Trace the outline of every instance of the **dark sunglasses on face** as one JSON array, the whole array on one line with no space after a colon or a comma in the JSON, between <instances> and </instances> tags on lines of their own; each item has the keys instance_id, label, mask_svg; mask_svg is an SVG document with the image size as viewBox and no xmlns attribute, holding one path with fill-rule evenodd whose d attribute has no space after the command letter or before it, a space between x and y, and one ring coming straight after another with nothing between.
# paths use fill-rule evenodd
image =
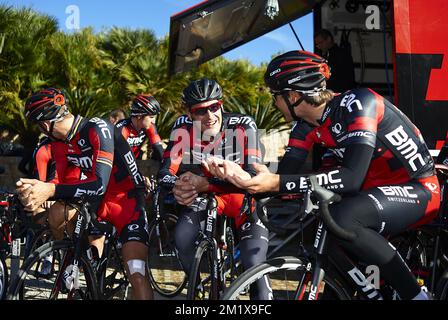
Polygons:
<instances>
[{"instance_id":1,"label":"dark sunglasses on face","mask_svg":"<svg viewBox=\"0 0 448 320\"><path fill-rule=\"evenodd\" d=\"M206 107L192 108L191 111L192 114L198 116L202 116L206 114L208 110L213 113L217 112L220 108L221 110L222 103L220 102L218 102L216 103Z\"/></svg>"},{"instance_id":2,"label":"dark sunglasses on face","mask_svg":"<svg viewBox=\"0 0 448 320\"><path fill-rule=\"evenodd\" d=\"M290 90L274 91L271 90L271 93L272 97L274 100L277 99L277 96L280 96L284 93L286 93Z\"/></svg>"}]
</instances>

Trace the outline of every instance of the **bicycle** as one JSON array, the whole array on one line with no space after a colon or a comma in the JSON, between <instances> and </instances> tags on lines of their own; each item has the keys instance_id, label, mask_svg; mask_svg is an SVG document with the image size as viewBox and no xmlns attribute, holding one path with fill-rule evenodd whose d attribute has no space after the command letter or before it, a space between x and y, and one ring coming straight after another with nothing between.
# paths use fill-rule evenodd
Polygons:
<instances>
[{"instance_id":1,"label":"bicycle","mask_svg":"<svg viewBox=\"0 0 448 320\"><path fill-rule=\"evenodd\" d=\"M23 251L27 257L27 248L32 242L33 235L37 233L41 233L44 228L33 223L30 217L25 212L16 194L5 190L0 190L0 300L5 299L8 287L9 279L14 277L18 273L21 259L23 258ZM10 259L10 267L8 267L5 260ZM22 250L22 246L25 246L25 251Z\"/></svg>"},{"instance_id":2,"label":"bicycle","mask_svg":"<svg viewBox=\"0 0 448 320\"><path fill-rule=\"evenodd\" d=\"M207 214L207 218L204 226L204 230L201 230L196 243L196 250L188 283L187 300L215 300L219 299L227 284L233 282L237 277L240 272L240 262L237 257L238 253L235 242L233 231L230 222L230 218L224 215L218 215L217 210L217 202L214 193L209 193L206 198L207 202L206 210ZM251 212L248 208L248 204L251 201L246 197L243 205L242 212Z\"/></svg>"},{"instance_id":3,"label":"bicycle","mask_svg":"<svg viewBox=\"0 0 448 320\"><path fill-rule=\"evenodd\" d=\"M174 238L174 230L178 218L176 214L161 212L160 199L162 188L159 186L153 190L153 209L151 221L149 227L149 251L147 263L148 268L149 278L153 288L161 295L167 297L173 297L179 294L185 288L187 281L187 277L178 258ZM172 204L175 200L168 195L165 199L164 204Z\"/></svg>"},{"instance_id":4,"label":"bicycle","mask_svg":"<svg viewBox=\"0 0 448 320\"><path fill-rule=\"evenodd\" d=\"M22 299L26 300L47 299L76 299L87 300L110 299L118 292L123 291L127 294L128 281L118 251L117 237L115 229L108 224L99 223L96 218L96 213L90 212L88 204L84 203L71 204L66 205L77 210L76 225L72 237L68 239L47 242L32 252L22 265L20 273L13 280L8 292L8 299L13 300ZM102 257L95 263L91 256L86 231L91 224L100 230L106 233L106 239ZM43 274L39 270L45 256L51 256L51 273ZM115 268L110 273L109 266Z\"/></svg>"},{"instance_id":5,"label":"bicycle","mask_svg":"<svg viewBox=\"0 0 448 320\"><path fill-rule=\"evenodd\" d=\"M289 256L277 257L255 266L245 271L237 280L233 282L223 295L224 300L246 299L247 293L247 288L257 280L263 277L269 277L272 283L273 299L314 300L349 300L353 299L374 300L382 300L388 292L376 282L375 287L361 270L362 263L355 264L339 246L328 239L334 235L339 238L351 241L356 237L354 233L341 228L333 219L328 210L329 204L339 202L342 197L322 187L318 184L316 176L307 177L309 188L303 199L301 222L313 217L319 222L311 252L304 247L303 243L299 243L299 253L297 257ZM266 204L273 198L269 197L257 200L257 213L261 221L270 229L274 227L267 218ZM395 298L395 294L387 298Z\"/></svg>"},{"instance_id":6,"label":"bicycle","mask_svg":"<svg viewBox=\"0 0 448 320\"><path fill-rule=\"evenodd\" d=\"M436 299L444 300L448 300L448 201L447 197L448 177L448 166L436 164L436 171L440 182L441 202L439 214L433 221L414 230L408 231L392 239L391 242L398 250L414 274L421 285L428 286L428 290L433 294Z\"/></svg>"}]
</instances>

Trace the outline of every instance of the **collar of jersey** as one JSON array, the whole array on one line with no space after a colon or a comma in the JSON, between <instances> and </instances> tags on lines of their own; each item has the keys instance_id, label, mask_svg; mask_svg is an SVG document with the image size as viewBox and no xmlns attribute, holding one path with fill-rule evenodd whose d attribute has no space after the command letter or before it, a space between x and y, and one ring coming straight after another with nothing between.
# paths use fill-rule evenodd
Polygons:
<instances>
[{"instance_id":1,"label":"collar of jersey","mask_svg":"<svg viewBox=\"0 0 448 320\"><path fill-rule=\"evenodd\" d=\"M78 115L77 115L68 133L65 141L69 142L70 141L71 141L78 131L81 123L84 118L82 116Z\"/></svg>"},{"instance_id":2,"label":"collar of jersey","mask_svg":"<svg viewBox=\"0 0 448 320\"><path fill-rule=\"evenodd\" d=\"M327 120L330 115L331 111L330 107L331 108L330 102L328 102L325 107L323 112L322 115L321 119L317 120L317 122L321 125L325 122L326 118Z\"/></svg>"}]
</instances>

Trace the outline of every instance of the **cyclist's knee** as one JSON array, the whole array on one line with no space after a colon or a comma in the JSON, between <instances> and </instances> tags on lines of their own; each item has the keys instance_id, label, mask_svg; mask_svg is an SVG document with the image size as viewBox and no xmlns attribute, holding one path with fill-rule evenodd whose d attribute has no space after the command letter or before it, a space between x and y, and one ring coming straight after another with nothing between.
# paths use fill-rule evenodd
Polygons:
<instances>
[{"instance_id":1,"label":"cyclist's knee","mask_svg":"<svg viewBox=\"0 0 448 320\"><path fill-rule=\"evenodd\" d=\"M145 279L146 273L146 263L144 260L138 259L131 259L127 261L127 264L129 272L130 277L136 279L135 281L137 282L142 281Z\"/></svg>"},{"instance_id":2,"label":"cyclist's knee","mask_svg":"<svg viewBox=\"0 0 448 320\"><path fill-rule=\"evenodd\" d=\"M54 229L58 229L64 226L66 222L70 221L73 218L75 214L75 210L71 209L71 210L67 209L66 211L65 206L65 204L60 202L56 202L49 208L48 213L48 221L50 225L50 227Z\"/></svg>"},{"instance_id":3,"label":"cyclist's knee","mask_svg":"<svg viewBox=\"0 0 448 320\"><path fill-rule=\"evenodd\" d=\"M178 222L177 222L174 235L175 241L176 246L179 251L189 251L189 249L194 248L194 244L196 239L198 235L199 227L195 225L193 220L191 216L186 214L182 214L179 218Z\"/></svg>"},{"instance_id":4,"label":"cyclist's knee","mask_svg":"<svg viewBox=\"0 0 448 320\"><path fill-rule=\"evenodd\" d=\"M341 227L346 230L356 232L356 230L362 227L362 226L357 218L356 212L352 210L332 210L331 213L332 216L337 225Z\"/></svg>"}]
</instances>

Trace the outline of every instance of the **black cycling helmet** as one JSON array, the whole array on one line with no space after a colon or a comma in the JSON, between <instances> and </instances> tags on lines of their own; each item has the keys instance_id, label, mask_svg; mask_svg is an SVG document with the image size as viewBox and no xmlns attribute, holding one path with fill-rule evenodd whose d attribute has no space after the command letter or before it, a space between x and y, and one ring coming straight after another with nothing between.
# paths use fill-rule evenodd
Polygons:
<instances>
[{"instance_id":1,"label":"black cycling helmet","mask_svg":"<svg viewBox=\"0 0 448 320\"><path fill-rule=\"evenodd\" d=\"M35 93L26 101L25 108L25 117L30 121L36 122L41 121L50 120L54 120L56 121L63 118L68 112L68 109L66 105L67 101L63 93L60 89L51 88L47 88L39 91ZM60 112L62 108L64 111Z\"/></svg>"},{"instance_id":2,"label":"black cycling helmet","mask_svg":"<svg viewBox=\"0 0 448 320\"><path fill-rule=\"evenodd\" d=\"M326 84L325 80L328 80L330 76L330 69L325 59L313 53L305 51L290 51L276 57L270 62L264 75L264 80L266 84L272 91L277 92L285 90L293 90L298 91L307 95L312 95L318 92L326 89Z\"/></svg>"},{"instance_id":3,"label":"black cycling helmet","mask_svg":"<svg viewBox=\"0 0 448 320\"><path fill-rule=\"evenodd\" d=\"M201 79L190 82L188 86L183 90L182 101L188 108L196 104L212 100L220 100L222 97L222 90L220 85L216 81L205 78L201 78Z\"/></svg>"},{"instance_id":4,"label":"black cycling helmet","mask_svg":"<svg viewBox=\"0 0 448 320\"><path fill-rule=\"evenodd\" d=\"M150 115L156 115L160 113L160 105L159 103L153 96L140 94L135 97L132 103L131 108L131 116Z\"/></svg>"}]
</instances>

